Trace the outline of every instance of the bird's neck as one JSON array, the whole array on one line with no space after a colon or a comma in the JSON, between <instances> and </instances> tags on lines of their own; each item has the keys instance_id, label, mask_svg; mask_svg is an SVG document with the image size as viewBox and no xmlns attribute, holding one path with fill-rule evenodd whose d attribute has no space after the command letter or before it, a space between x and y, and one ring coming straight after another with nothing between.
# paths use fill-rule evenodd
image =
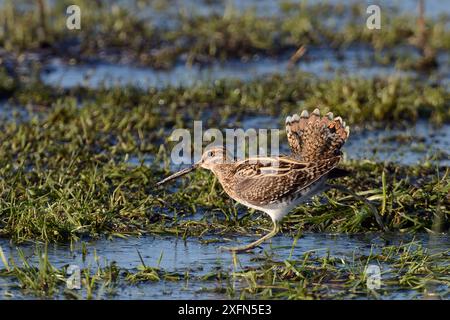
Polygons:
<instances>
[{"instance_id":1,"label":"bird's neck","mask_svg":"<svg viewBox=\"0 0 450 320\"><path fill-rule=\"evenodd\" d=\"M227 163L222 163L214 166L211 170L222 184L230 179L231 179L232 175L233 164Z\"/></svg>"}]
</instances>

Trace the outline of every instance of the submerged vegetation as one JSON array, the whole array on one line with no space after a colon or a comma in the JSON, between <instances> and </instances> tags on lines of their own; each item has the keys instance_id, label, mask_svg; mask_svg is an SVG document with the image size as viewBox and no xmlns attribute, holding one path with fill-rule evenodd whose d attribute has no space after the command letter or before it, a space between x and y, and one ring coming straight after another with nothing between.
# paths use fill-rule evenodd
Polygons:
<instances>
[{"instance_id":1,"label":"submerged vegetation","mask_svg":"<svg viewBox=\"0 0 450 320\"><path fill-rule=\"evenodd\" d=\"M67 89L43 84L40 73L49 58L61 57L71 64L106 60L169 69L180 63L203 65L233 59L247 60L267 56L286 60L303 44L313 49L326 45L338 54L352 46L371 47L374 63L418 70L424 60L447 54L450 47L449 16L426 20L426 32L416 26L416 16L390 13L383 16L385 27L375 32L361 27L365 20L365 8L361 5L310 4L285 2L280 5L280 13L262 18L252 9L242 12L227 6L224 14L191 15L182 10L174 12L158 1L152 4L167 23L147 18L117 5L107 5L99 1L78 1L83 13L82 29L68 32L65 27L66 0L50 6L43 0L28 6L6 1L0 12L0 202L0 236L19 244L30 242L70 243L90 239L154 235L180 239L194 238L199 244L221 243L266 233L270 225L267 216L238 205L226 195L213 175L203 171L193 173L163 190L154 184L171 171L169 134L176 128L192 128L194 120L204 120L203 127L239 127L249 119L265 116L273 117L272 128L283 128L286 115L320 107L322 114L329 111L341 116L351 127L350 139L362 128L408 128L418 121L426 121L436 126L448 125L450 121L450 91L440 75L420 73L415 78L398 75L371 77L346 75L324 78L319 75L293 70L245 81L226 79L186 86L155 88L120 86L93 88L82 86ZM142 265L129 269L114 264L88 266L82 270L82 292L65 290L67 266L53 266L46 252L36 251L34 264L18 249L19 262L6 258L0 247L0 278L12 279L22 292L40 297L92 298L113 297L121 285L137 286L150 283L172 282L187 286L191 282L206 286L201 291L233 298L376 298L395 290L414 290L419 297L449 297L449 251L431 252L416 242L378 248L371 256L354 253L352 258L311 252L281 260L273 251L255 255L251 266L237 268L240 260L234 255L235 269L202 273L147 265L139 254ZM399 234L427 233L433 235L448 233L450 226L450 169L440 161L449 159L448 150L442 150L413 165L364 159L342 161L341 166L353 174L337 181L366 198L375 206L390 233ZM376 233L382 231L366 204L338 191L332 190L297 208L283 221L281 233L296 244L304 233ZM380 264L385 275L383 294L366 288L367 264ZM420 140L416 152L425 154L434 139L423 140L405 133L394 138L398 146ZM136 1L137 9L142 10L148 1ZM373 153L383 146L373 145Z\"/></svg>"},{"instance_id":2,"label":"submerged vegetation","mask_svg":"<svg viewBox=\"0 0 450 320\"><path fill-rule=\"evenodd\" d=\"M193 290L198 293L209 293L216 297L236 298L289 299L325 299L378 298L382 295L393 296L399 293L408 298L445 299L449 297L450 271L448 262L450 251L443 249L427 249L415 240L394 245L381 246L373 245L368 255L355 252L345 256L334 255L329 252L310 251L297 255L292 252L287 259L281 260L276 256L267 252L255 256L249 266L242 266L238 257L233 258L234 266L231 270L221 267L213 272L205 272L187 269L183 272L170 272L158 266L147 266L141 257L142 264L130 269L120 267L114 262L101 263L96 259L95 267L89 265L80 271L80 291L67 288L67 265L60 268L53 266L48 258L47 249L37 252L38 262L34 264L25 257L22 251L18 250L19 261L15 261L12 257L7 260L3 255L3 268L0 268L0 279L13 279L6 293L6 299L22 293L45 298L63 296L70 299L86 299L114 298L124 286L138 287L142 285L156 286L159 290L169 283L177 283L178 287L187 289L191 286L197 288L200 283L202 288ZM381 271L379 287L369 289L366 285L370 267L377 266Z\"/></svg>"},{"instance_id":3,"label":"submerged vegetation","mask_svg":"<svg viewBox=\"0 0 450 320\"><path fill-rule=\"evenodd\" d=\"M68 279L70 275L67 271L69 266L67 265L61 268L56 268L49 260L46 246L43 253L38 247L35 256L39 259L37 264L32 263L24 254L22 250L18 249L17 250L20 261L16 261L12 258L6 259L0 246L0 258L3 258L4 268L0 269L0 277L5 278L13 278L17 283L11 288L19 288L23 293L32 295L36 297L49 298L55 296L65 295L66 298L73 299L79 299L83 298L77 291L67 288ZM101 294L105 296L113 295L116 282L119 275L119 269L114 262L102 268L98 262L95 272L90 266L80 271L80 286L85 299L102 298L99 296L93 294ZM13 296L9 291L5 294L7 298Z\"/></svg>"},{"instance_id":4,"label":"submerged vegetation","mask_svg":"<svg viewBox=\"0 0 450 320\"><path fill-rule=\"evenodd\" d=\"M378 253L372 253L368 256L355 254L349 259L331 256L329 253L321 256L314 252L307 252L301 257L279 261L268 258L258 268L249 268L233 273L232 276L244 283L243 287L233 291L234 294L239 294L241 298L274 298L301 299L354 298L366 296L380 297L380 293L367 287L367 270L369 265L378 265L382 271L383 285L379 291L384 295L389 295L390 291L400 291L414 288L423 298L448 298L449 276L448 251L430 252L414 242L392 246L386 246Z\"/></svg>"}]
</instances>

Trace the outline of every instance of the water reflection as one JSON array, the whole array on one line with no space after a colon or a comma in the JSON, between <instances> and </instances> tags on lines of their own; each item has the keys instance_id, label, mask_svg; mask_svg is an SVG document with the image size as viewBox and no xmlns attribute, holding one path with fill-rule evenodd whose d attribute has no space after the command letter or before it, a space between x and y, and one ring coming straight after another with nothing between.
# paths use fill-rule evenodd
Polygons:
<instances>
[{"instance_id":1,"label":"water reflection","mask_svg":"<svg viewBox=\"0 0 450 320\"><path fill-rule=\"evenodd\" d=\"M74 264L84 268L97 266L96 257L101 265L105 265L109 262L115 261L119 267L131 270L135 270L141 263L138 250L147 266L159 266L166 271L183 273L187 271L192 275L201 276L218 270L233 271L235 267L230 253L218 251L223 242L212 242L204 245L196 238L184 240L171 237L147 236L141 238L117 239L110 241L105 239L87 243L87 256L83 259L81 243L76 243L72 248L68 245L50 245L48 249L49 261L58 268L70 264ZM268 254L272 259L280 261L287 259L300 259L304 253L311 252L320 257L327 255L331 257L352 259L355 255L360 256L379 253L384 246L398 244L414 240L433 252L450 250L450 243L448 235L436 235L431 237L425 234L408 235L398 234L382 234L374 233L350 235L338 234L325 234L309 233L300 238L293 248L293 238L285 235L280 235L276 237L262 249L253 253L239 255L239 265L237 269L260 265L259 259ZM212 290L205 291L201 288L215 289L216 283L202 281L196 280L189 280L189 285L182 281L175 282L163 281L152 283L142 283L135 286L120 286L112 298L123 299L164 299L171 298L185 299L226 298L226 295L217 293ZM15 261L20 261L16 247L3 238L0 243L8 260L11 256ZM37 245L33 244L20 246L29 261L36 264L38 260L35 254ZM9 279L0 277L0 294L3 287L14 293L14 298L24 298L20 291L13 289ZM385 298L401 298L410 297L415 292L397 292L393 290L392 295ZM245 242L252 241L249 237L243 237L232 241Z\"/></svg>"}]
</instances>

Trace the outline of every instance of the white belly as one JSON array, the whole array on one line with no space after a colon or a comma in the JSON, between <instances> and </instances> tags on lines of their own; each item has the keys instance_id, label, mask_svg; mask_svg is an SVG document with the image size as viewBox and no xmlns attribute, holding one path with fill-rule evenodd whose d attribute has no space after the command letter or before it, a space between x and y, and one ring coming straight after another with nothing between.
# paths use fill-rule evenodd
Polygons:
<instances>
[{"instance_id":1,"label":"white belly","mask_svg":"<svg viewBox=\"0 0 450 320\"><path fill-rule=\"evenodd\" d=\"M274 222L277 221L281 221L283 217L287 215L290 211L299 205L306 202L313 196L322 191L322 186L325 179L321 180L323 181L319 181L313 185L309 191L303 196L298 198L294 201L288 202L289 201L283 202L275 203L262 206L258 206L235 199L236 200L247 207L262 211L268 214Z\"/></svg>"}]
</instances>

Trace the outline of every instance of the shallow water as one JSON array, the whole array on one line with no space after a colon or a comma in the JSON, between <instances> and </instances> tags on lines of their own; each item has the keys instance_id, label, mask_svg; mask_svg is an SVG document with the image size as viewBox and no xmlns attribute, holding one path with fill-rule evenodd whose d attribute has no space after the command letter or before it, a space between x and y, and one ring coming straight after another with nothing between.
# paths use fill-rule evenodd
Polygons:
<instances>
[{"instance_id":1,"label":"shallow water","mask_svg":"<svg viewBox=\"0 0 450 320\"><path fill-rule=\"evenodd\" d=\"M180 61L170 70L157 70L147 67L100 62L101 63L71 65L57 58L45 63L41 78L44 83L54 86L66 88L77 86L85 86L93 88L131 85L145 88L150 87L162 88L169 86L180 86L187 87L199 82L212 82L219 79L231 78L246 81L272 74L285 74L288 70L288 61L293 52L276 57L270 57L256 55L246 61L230 60L221 63L217 62L207 66L189 66ZM331 78L337 75L348 76L348 75L368 78L393 76L398 77L415 77L450 88L450 65L448 53L443 52L438 54L439 69L429 77L423 74L410 70L399 70L393 65L381 65L376 63L373 50L365 46L353 46L337 52L329 48L324 44L323 48L310 47L294 68L324 78ZM279 4L271 1L214 1L190 0L186 1L178 0L160 10L151 6L133 9L151 21L155 19L161 19L167 24L177 23L166 16L173 15L172 19L180 19L177 15L180 11L193 15L197 14L206 15L217 13L223 14L230 5L239 12L252 8L257 12L269 15L280 15ZM401 12L409 12L418 5L415 0L408 1L365 1L369 4L377 3L387 10L393 5L399 6ZM439 14L446 13L450 14L448 7L439 2L426 2L427 14L434 17ZM417 50L410 47L401 47L394 49L398 56L419 57ZM340 1L334 0L323 3L340 3ZM130 1L125 0L118 3L126 4Z\"/></svg>"},{"instance_id":2,"label":"shallow water","mask_svg":"<svg viewBox=\"0 0 450 320\"><path fill-rule=\"evenodd\" d=\"M95 269L97 255L100 265L115 261L119 267L134 271L141 264L138 251L148 266L156 266L161 255L159 266L166 271L183 273L187 271L196 276L217 272L217 270L233 271L235 267L230 253L219 252L218 247L227 243L222 241L205 244L195 238L189 238L185 241L173 237L147 236L136 238L92 241L87 244L88 254L84 260L80 242L72 248L68 245L49 245L48 252L50 261L57 267L73 264L82 267ZM129 84L143 87L190 86L199 81L210 82L225 78L233 78L245 81L271 74L286 72L289 55L277 58L257 57L247 62L230 61L201 68L197 66L189 67L180 63L167 72L128 65L110 64L80 65L71 66L60 60L52 60L41 76L46 84L67 88L83 85L95 88L102 86L125 85ZM372 159L378 161L391 161L409 165L421 163L439 153L441 157L436 161L439 165L450 166L450 124L436 129L426 122L420 121L409 129L354 131L343 149L348 159ZM310 49L307 55L301 59L296 68L325 78L338 74L368 77L383 76L418 76L412 72L398 71L392 66L374 66L372 52L363 48L345 50L342 58L337 58L334 52L326 49ZM368 255L371 249L379 251L383 246L411 240L412 236L397 235L383 236L389 240L382 238L380 234L352 235L335 234L305 234L293 249L293 258L298 258L307 251L314 251L320 256L329 252L331 256L351 258L354 254ZM212 291L221 285L215 281L188 280L175 282L165 281L143 283L136 285L118 285L115 295L110 296L100 293L97 298L130 299L185 299L228 298L226 294ZM289 257L293 241L291 237L279 235L263 247L274 259L281 260ZM239 11L254 7L259 15L279 15L279 6L270 0L238 1L233 0L234 6ZM224 12L226 2L205 6L202 0L181 1L185 9L192 13L205 15ZM17 283L9 278L0 277L0 299L24 299L33 298L17 288ZM431 237L423 234L415 236L418 241L431 250L450 250L450 236ZM281 127L283 122L277 118L262 116L247 119L242 122L243 129L254 128ZM0 103L0 117L7 121L28 117L26 113L8 103ZM450 6L444 1L426 1L426 14L436 17L441 13L450 13ZM416 297L417 291L386 290L381 299L402 299ZM0 245L8 258L12 258L20 263L16 246L4 239L0 239ZM141 15L159 24L173 25L174 21L163 18L153 10L142 10ZM260 249L257 253L238 255L242 266L258 266L258 260L252 259L264 255ZM37 263L36 244L28 244L19 246L32 263ZM402 12L416 11L416 0L388 2L399 6ZM441 84L449 86L448 56L443 56L442 60L444 67L440 72ZM150 155L142 159L146 165L152 163L155 159ZM134 156L127 160L132 165L138 165L140 160ZM246 244L256 238L244 237L238 241ZM376 2L383 7L388 1L367 1L371 4ZM281 141L282 151L287 152L287 144ZM340 1L330 0L334 4Z\"/></svg>"},{"instance_id":3,"label":"shallow water","mask_svg":"<svg viewBox=\"0 0 450 320\"><path fill-rule=\"evenodd\" d=\"M338 4L344 4L362 3L368 6L374 4L379 6L382 12L393 8L397 8L399 13L406 14L417 14L417 0L354 0L350 1L336 0L318 0L314 1L294 0L283 1L263 0L218 0L211 1L199 0L170 0L167 4L160 6L151 5L146 7L130 6L130 1L126 0L120 0L118 3L139 14L143 19L147 19L157 26L170 27L176 25L178 16L180 12L186 16L206 16L214 14L221 15L231 11L242 12L249 10L259 16L279 16L284 13L280 6L284 3L298 3L305 2L311 4L321 3ZM425 12L428 17L436 18L443 14L450 14L450 9L445 1L425 1Z\"/></svg>"},{"instance_id":4,"label":"shallow water","mask_svg":"<svg viewBox=\"0 0 450 320\"><path fill-rule=\"evenodd\" d=\"M169 70L155 70L151 68L120 64L109 64L103 63L88 65L69 65L58 59L51 60L41 75L42 82L56 87L69 88L77 86L85 86L93 88L129 85L145 88L152 87L163 88L169 86L176 86L188 87L198 83L206 83L227 78L248 81L268 75L281 74L288 72L288 65L289 55L276 58L256 56L249 61L244 62L234 60L202 67L197 65L191 66L180 64ZM331 78L337 75L345 76L349 75L367 78L391 76L402 77L413 77L418 75L414 72L397 70L392 66L374 65L372 54L368 49L362 48L344 50L338 59L335 52L325 49L311 49L308 56L301 60L294 69L313 74L325 78ZM443 70L436 77L447 79Z\"/></svg>"},{"instance_id":5,"label":"shallow water","mask_svg":"<svg viewBox=\"0 0 450 320\"><path fill-rule=\"evenodd\" d=\"M29 114L23 107L17 106L6 101L1 101L0 99L0 122L5 122L14 121L18 122L23 121L29 119Z\"/></svg>"},{"instance_id":6,"label":"shallow water","mask_svg":"<svg viewBox=\"0 0 450 320\"><path fill-rule=\"evenodd\" d=\"M129 270L135 270L141 263L138 250L147 266L159 266L166 271L182 273L189 271L190 275L199 276L215 273L219 270L230 272L241 268L235 267L230 253L219 251L219 246L225 245L222 241L203 244L196 238L184 240L171 237L147 236L139 238L100 240L87 244L87 256L83 259L80 242L71 248L67 245L49 245L48 250L49 261L58 268L67 265L76 265L82 268L95 269L97 256L100 266L113 261L120 267ZM261 262L254 258L264 257L263 249L274 259L280 261L287 259L300 259L304 253L314 251L317 256L321 257L328 254L332 257L350 259L355 255L369 255L371 251L377 253L385 246L414 240L421 244L432 252L440 252L450 249L450 238L446 236L429 236L424 234L412 236L396 234L392 235L370 234L363 235L319 234L310 233L301 237L291 252L293 241L291 237L280 235L254 253L238 255L239 263L242 267L258 266ZM227 298L226 294L212 292L219 284L214 281L202 281L194 280L173 282L165 281L141 283L137 285L122 285L117 288L116 294L107 298L120 299L188 299ZM32 298L23 293L10 278L0 277L0 297L15 299ZM0 239L0 245L3 249L7 259L13 258L20 266L20 261L16 247L4 239ZM417 296L415 291L406 291L386 290L387 294L381 298L405 299ZM29 262L36 264L37 258L35 254L37 245L20 245ZM244 237L238 242L246 243L254 239ZM100 295L96 298L106 298ZM205 292L205 288L211 289Z\"/></svg>"},{"instance_id":7,"label":"shallow water","mask_svg":"<svg viewBox=\"0 0 450 320\"><path fill-rule=\"evenodd\" d=\"M424 121L419 121L414 125L404 129L378 130L364 131L351 135L348 141L344 147L344 151L348 159L371 159L377 161L395 162L407 165L416 165L428 160L432 160L442 166L450 166L450 124L444 124L440 129Z\"/></svg>"},{"instance_id":8,"label":"shallow water","mask_svg":"<svg viewBox=\"0 0 450 320\"><path fill-rule=\"evenodd\" d=\"M217 12L221 12L218 10L224 10L226 5L230 3L239 11L250 9L256 9L256 12L262 15L278 15L282 12L278 3L270 0L253 0L247 1L231 0L226 0L210 7ZM370 5L378 5L382 9L389 10L393 7L397 7L400 13L416 13L418 0L363 0L353 1L331 0L321 0L317 1L305 1L310 4L319 3L342 4L354 3ZM443 1L435 1L425 1L425 11L428 16L433 17L438 17L442 14L450 14L450 7ZM290 0L286 3L299 3L303 0ZM181 0L182 3L197 2L192 0Z\"/></svg>"}]
</instances>

